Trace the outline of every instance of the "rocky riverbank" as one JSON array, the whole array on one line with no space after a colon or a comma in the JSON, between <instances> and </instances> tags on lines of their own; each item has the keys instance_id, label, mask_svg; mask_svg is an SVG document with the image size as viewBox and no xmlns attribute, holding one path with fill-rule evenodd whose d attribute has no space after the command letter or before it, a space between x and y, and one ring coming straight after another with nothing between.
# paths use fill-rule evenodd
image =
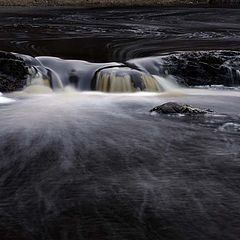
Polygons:
<instances>
[{"instance_id":1,"label":"rocky riverbank","mask_svg":"<svg viewBox=\"0 0 240 240\"><path fill-rule=\"evenodd\" d=\"M123 6L166 6L186 5L193 6L202 5L217 6L232 6L232 5L236 6L240 4L240 0L183 0L20 0L22 1L16 0L0 0L0 5L3 6L67 6L90 7L100 7Z\"/></svg>"},{"instance_id":2,"label":"rocky riverbank","mask_svg":"<svg viewBox=\"0 0 240 240\"><path fill-rule=\"evenodd\" d=\"M22 1L16 0L0 0L0 5L7 6L69 6L90 7L98 7L119 6L134 6L138 5L142 6L157 5L167 5L188 4L204 3L208 2L206 0L200 1L178 0L99 0L46 0L20 0Z\"/></svg>"}]
</instances>

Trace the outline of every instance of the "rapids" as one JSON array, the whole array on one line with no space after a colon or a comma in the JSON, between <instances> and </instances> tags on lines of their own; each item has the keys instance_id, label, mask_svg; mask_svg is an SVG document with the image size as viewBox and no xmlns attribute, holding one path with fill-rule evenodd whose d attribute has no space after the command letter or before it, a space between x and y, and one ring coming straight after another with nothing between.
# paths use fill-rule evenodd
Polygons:
<instances>
[{"instance_id":1,"label":"rapids","mask_svg":"<svg viewBox=\"0 0 240 240\"><path fill-rule=\"evenodd\" d=\"M238 240L240 233L240 177L239 173L240 167L240 94L239 9L117 9L52 9L48 10L23 8L17 14L14 9L0 9L1 50L11 52L0 54L0 85L2 93L0 98L0 240L121 240L125 239L152 240L192 240L213 239ZM176 114L153 114L148 111L154 107L172 101L212 110L209 114L200 115ZM22 73L17 72L14 66L18 66ZM10 92L7 83L12 83Z\"/></svg>"}]
</instances>

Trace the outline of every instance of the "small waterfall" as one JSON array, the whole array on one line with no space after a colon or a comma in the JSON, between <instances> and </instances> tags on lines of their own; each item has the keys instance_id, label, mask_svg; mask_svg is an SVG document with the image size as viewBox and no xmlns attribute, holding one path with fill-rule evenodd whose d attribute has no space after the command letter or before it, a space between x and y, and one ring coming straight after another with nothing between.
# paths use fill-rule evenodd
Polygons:
<instances>
[{"instance_id":1,"label":"small waterfall","mask_svg":"<svg viewBox=\"0 0 240 240\"><path fill-rule=\"evenodd\" d=\"M51 87L50 84L50 83L49 79L44 76L41 72L42 71L37 70L35 75L30 80L30 85L41 85L49 87Z\"/></svg>"},{"instance_id":2,"label":"small waterfall","mask_svg":"<svg viewBox=\"0 0 240 240\"><path fill-rule=\"evenodd\" d=\"M240 82L240 70L236 70L236 77L239 82Z\"/></svg>"},{"instance_id":3,"label":"small waterfall","mask_svg":"<svg viewBox=\"0 0 240 240\"><path fill-rule=\"evenodd\" d=\"M230 81L231 84L234 84L234 81L235 77L234 79L233 69L232 68L228 66L224 66L227 71Z\"/></svg>"},{"instance_id":4,"label":"small waterfall","mask_svg":"<svg viewBox=\"0 0 240 240\"><path fill-rule=\"evenodd\" d=\"M169 91L180 88L180 87L175 80L175 79L169 76L168 78L162 77L155 75L153 75L153 76L161 87L165 90L163 91Z\"/></svg>"},{"instance_id":5,"label":"small waterfall","mask_svg":"<svg viewBox=\"0 0 240 240\"><path fill-rule=\"evenodd\" d=\"M28 82L24 92L32 92L36 93L40 92L48 92L53 90L64 89L69 86L81 91L97 91L117 93L124 92L136 92L140 91L151 92L162 92L171 88L166 82L163 85L164 79L160 80L146 71L136 69L125 65L121 63L94 63L78 60L67 60L51 57L37 57L37 59L24 57L24 59L29 67L29 73Z\"/></svg>"},{"instance_id":6,"label":"small waterfall","mask_svg":"<svg viewBox=\"0 0 240 240\"><path fill-rule=\"evenodd\" d=\"M64 86L62 82L62 81L59 76L54 70L50 69L47 68L48 72L50 76L51 81L51 85L53 89L59 88L62 89L64 88Z\"/></svg>"},{"instance_id":7,"label":"small waterfall","mask_svg":"<svg viewBox=\"0 0 240 240\"><path fill-rule=\"evenodd\" d=\"M226 74L226 79L230 80L226 83L226 84L234 86L240 83L240 70L236 68L239 68L239 66L234 66L234 65L230 63L231 64L227 63L229 64L226 64L222 66L223 70L225 70Z\"/></svg>"},{"instance_id":8,"label":"small waterfall","mask_svg":"<svg viewBox=\"0 0 240 240\"><path fill-rule=\"evenodd\" d=\"M50 78L47 73L46 69L42 67L38 66L30 66L28 70L29 74L25 88L22 90L27 93L51 93L52 91L52 82Z\"/></svg>"},{"instance_id":9,"label":"small waterfall","mask_svg":"<svg viewBox=\"0 0 240 240\"><path fill-rule=\"evenodd\" d=\"M68 87L81 91L97 91L117 93L126 92L136 92L140 91L149 92L157 92L170 91L179 88L179 84L186 86L222 85L232 87L239 85L240 75L239 65L240 57L240 52L212 51L200 51L198 52L179 52L161 56L138 59L134 59L125 63L109 62L111 63L93 63L80 60L66 60L54 57L33 57L22 55L3 54L3 58L6 58L5 64L19 64L23 73L19 75L18 71L13 72L13 77L4 67L2 70L2 76L10 75L7 83L13 85L9 86L5 86L6 81L2 83L2 92L8 92L25 88L25 91L34 92L42 91L47 92L64 89ZM8 61L7 57L12 57L12 62Z\"/></svg>"},{"instance_id":10,"label":"small waterfall","mask_svg":"<svg viewBox=\"0 0 240 240\"><path fill-rule=\"evenodd\" d=\"M156 92L160 92L164 90L160 84L159 83L152 75L133 69L127 67L121 68L116 67L118 68L104 69L102 70L97 73L95 90L99 91L108 92L134 92L141 91Z\"/></svg>"}]
</instances>

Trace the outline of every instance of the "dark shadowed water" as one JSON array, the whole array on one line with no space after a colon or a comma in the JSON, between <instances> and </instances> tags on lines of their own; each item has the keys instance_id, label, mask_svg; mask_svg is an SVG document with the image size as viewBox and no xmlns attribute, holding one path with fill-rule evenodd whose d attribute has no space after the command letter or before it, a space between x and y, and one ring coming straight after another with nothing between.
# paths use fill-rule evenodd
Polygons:
<instances>
[{"instance_id":1,"label":"dark shadowed water","mask_svg":"<svg viewBox=\"0 0 240 240\"><path fill-rule=\"evenodd\" d=\"M59 8L51 9L28 8L10 9L2 8L0 11L1 20L0 31L0 37L1 50L12 51L37 56L41 55L56 56L65 58L89 60L95 62L118 61L123 61L127 59L156 55L165 51L204 49L239 49L240 37L240 9L216 9L192 8L178 9L174 8L166 9L147 8L127 9L71 9L67 8L61 11Z\"/></svg>"},{"instance_id":2,"label":"dark shadowed water","mask_svg":"<svg viewBox=\"0 0 240 240\"><path fill-rule=\"evenodd\" d=\"M0 240L171 240L238 240L240 235L240 107L240 10L228 9L138 9L75 10L71 9L18 9L0 9L0 50L18 52L26 64L29 73L24 90L0 95ZM189 115L179 114L165 115L148 112L154 107L170 101L188 104L213 111L203 115Z\"/></svg>"}]
</instances>

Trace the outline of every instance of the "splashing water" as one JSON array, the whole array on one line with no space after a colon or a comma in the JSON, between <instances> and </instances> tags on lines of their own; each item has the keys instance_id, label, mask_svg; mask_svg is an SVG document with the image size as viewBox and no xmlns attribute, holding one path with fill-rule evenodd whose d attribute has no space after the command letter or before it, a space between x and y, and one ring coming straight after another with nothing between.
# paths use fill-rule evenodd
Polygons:
<instances>
[{"instance_id":1,"label":"splashing water","mask_svg":"<svg viewBox=\"0 0 240 240\"><path fill-rule=\"evenodd\" d=\"M0 104L5 104L14 102L15 100L10 98L4 97L2 93L0 93Z\"/></svg>"}]
</instances>

